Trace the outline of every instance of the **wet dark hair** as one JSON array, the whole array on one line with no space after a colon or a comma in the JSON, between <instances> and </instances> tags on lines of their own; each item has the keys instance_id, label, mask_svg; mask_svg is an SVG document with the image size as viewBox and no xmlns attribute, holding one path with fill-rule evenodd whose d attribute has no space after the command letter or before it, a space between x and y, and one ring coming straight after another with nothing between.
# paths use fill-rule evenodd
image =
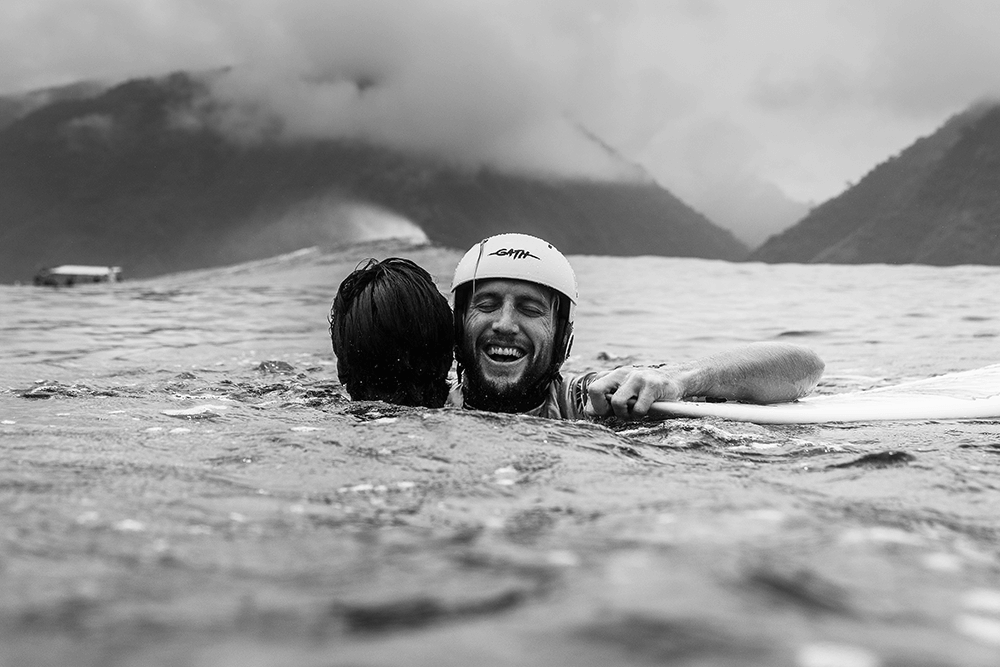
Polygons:
<instances>
[{"instance_id":1,"label":"wet dark hair","mask_svg":"<svg viewBox=\"0 0 1000 667\"><path fill-rule=\"evenodd\" d=\"M340 381L354 400L379 400L404 405L442 407L449 391L447 375L451 365L454 346L454 333L451 309L428 272L410 260L395 257L379 261L372 259L361 265L342 282L332 305L330 316L330 333Z\"/></svg>"}]
</instances>

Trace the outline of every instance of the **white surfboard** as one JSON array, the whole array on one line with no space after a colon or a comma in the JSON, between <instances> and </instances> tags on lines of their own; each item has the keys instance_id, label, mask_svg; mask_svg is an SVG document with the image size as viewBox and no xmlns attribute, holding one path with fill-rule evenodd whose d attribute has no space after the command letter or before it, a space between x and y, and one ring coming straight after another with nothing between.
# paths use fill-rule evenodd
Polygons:
<instances>
[{"instance_id":1,"label":"white surfboard","mask_svg":"<svg viewBox=\"0 0 1000 667\"><path fill-rule=\"evenodd\" d=\"M659 401L651 406L649 416L661 418L686 417L713 417L764 424L807 424L839 422L1000 418L1000 363L986 367L862 391L803 398L794 402L764 405L733 402Z\"/></svg>"}]
</instances>

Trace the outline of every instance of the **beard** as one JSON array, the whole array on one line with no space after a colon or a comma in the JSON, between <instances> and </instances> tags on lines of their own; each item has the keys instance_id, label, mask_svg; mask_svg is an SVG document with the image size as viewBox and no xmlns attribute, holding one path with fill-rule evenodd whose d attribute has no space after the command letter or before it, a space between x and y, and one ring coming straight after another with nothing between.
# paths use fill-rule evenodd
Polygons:
<instances>
[{"instance_id":1,"label":"beard","mask_svg":"<svg viewBox=\"0 0 1000 667\"><path fill-rule=\"evenodd\" d=\"M547 395L549 386L554 374L549 361L542 359L535 359L517 379L499 379L487 377L478 361L478 356L475 347L470 351L466 344L463 357L471 362L463 368L463 383L464 401L467 407L484 411L508 413L521 413L534 409L543 403Z\"/></svg>"}]
</instances>

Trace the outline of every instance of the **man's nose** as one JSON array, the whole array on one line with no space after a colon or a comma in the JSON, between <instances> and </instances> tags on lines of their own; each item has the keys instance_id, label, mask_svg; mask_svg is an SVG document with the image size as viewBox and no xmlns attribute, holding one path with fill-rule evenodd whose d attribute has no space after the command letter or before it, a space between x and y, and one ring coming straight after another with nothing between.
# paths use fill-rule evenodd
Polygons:
<instances>
[{"instance_id":1,"label":"man's nose","mask_svg":"<svg viewBox=\"0 0 1000 667\"><path fill-rule=\"evenodd\" d=\"M518 326L515 308L510 304L504 304L498 312L498 316L493 323L493 327L494 331L505 333L518 333Z\"/></svg>"}]
</instances>

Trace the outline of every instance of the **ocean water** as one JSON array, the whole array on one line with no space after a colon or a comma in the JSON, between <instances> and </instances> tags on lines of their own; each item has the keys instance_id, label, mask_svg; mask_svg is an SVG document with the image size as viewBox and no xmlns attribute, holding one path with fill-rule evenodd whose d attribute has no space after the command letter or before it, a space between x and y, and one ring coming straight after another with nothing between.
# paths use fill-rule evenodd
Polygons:
<instances>
[{"instance_id":1,"label":"ocean water","mask_svg":"<svg viewBox=\"0 0 1000 667\"><path fill-rule=\"evenodd\" d=\"M1000 268L983 266L795 265L740 264L705 260L650 257L625 258L582 256L572 258L581 287L571 368L586 368L599 353L645 362L695 358L750 341L785 340L813 347L828 363L828 377L858 376L858 382L891 382L977 367L1000 362ZM162 364L170 360L167 350L184 350L190 364L227 362L227 350L245 360L268 355L311 354L320 359L330 356L324 320L337 285L357 257L395 252L429 256L443 292L447 290L454 253L375 244L328 253L310 250L256 263L107 286L82 286L72 290L46 290L17 286L0 286L4 365L26 375L7 376L22 382L48 368L62 380L141 363L144 358Z\"/></svg>"},{"instance_id":2,"label":"ocean water","mask_svg":"<svg viewBox=\"0 0 1000 667\"><path fill-rule=\"evenodd\" d=\"M459 252L426 246L380 242L332 249L310 249L260 262L117 284L58 289L0 285L0 645L8 664L180 664L637 664L851 666L1000 664L1000 424L993 420L767 427L713 420L679 420L657 424L563 424L534 419L350 403L338 384L325 318L338 282L365 257L408 256L426 266L445 292ZM828 364L819 394L866 388L1000 363L1000 267L739 265L698 259L573 257L581 292L570 372L616 365L698 358L750 340L783 340L813 347Z\"/></svg>"},{"instance_id":3,"label":"ocean water","mask_svg":"<svg viewBox=\"0 0 1000 667\"><path fill-rule=\"evenodd\" d=\"M867 265L863 266L738 264L703 260L644 258L629 259L589 257L578 259L582 299L578 340L584 356L601 346L641 358L696 357L737 344L759 340L785 340L811 346L826 360L831 375L861 375L880 382L920 377L996 363L1000 355L1000 296L995 289L1000 273L995 267L968 266L948 267Z\"/></svg>"}]
</instances>

